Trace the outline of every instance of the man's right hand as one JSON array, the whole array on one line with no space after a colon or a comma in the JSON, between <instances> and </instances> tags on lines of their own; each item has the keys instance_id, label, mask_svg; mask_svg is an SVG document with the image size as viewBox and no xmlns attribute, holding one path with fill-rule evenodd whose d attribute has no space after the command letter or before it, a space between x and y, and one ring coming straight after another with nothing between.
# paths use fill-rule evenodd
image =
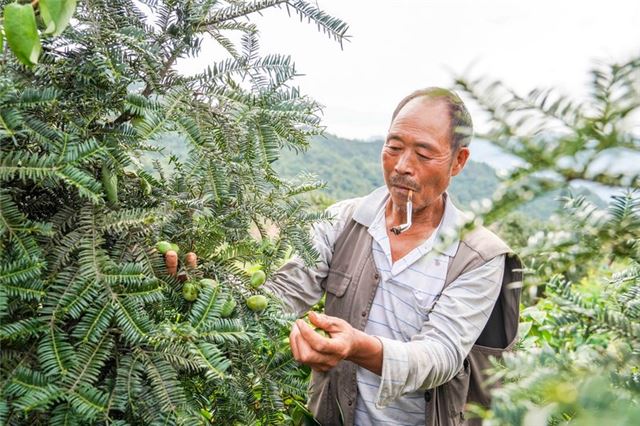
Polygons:
<instances>
[{"instance_id":1,"label":"man's right hand","mask_svg":"<svg viewBox=\"0 0 640 426\"><path fill-rule=\"evenodd\" d=\"M169 275L176 275L178 270L178 256L176 251L170 250L165 253L164 257L165 263L166 268ZM185 262L188 268L196 269L197 265L197 256L194 252L190 252L185 255Z\"/></svg>"},{"instance_id":2,"label":"man's right hand","mask_svg":"<svg viewBox=\"0 0 640 426\"><path fill-rule=\"evenodd\" d=\"M379 375L382 370L382 344L379 339L362 332L354 328L346 321L340 318L316 313L312 311L308 315L312 324L328 332L331 337L327 338L322 336L302 320L297 320L290 334L290 343L293 355L297 361L310 366L313 370L325 372L333 368L342 360L347 359L360 365Z\"/></svg>"}]
</instances>

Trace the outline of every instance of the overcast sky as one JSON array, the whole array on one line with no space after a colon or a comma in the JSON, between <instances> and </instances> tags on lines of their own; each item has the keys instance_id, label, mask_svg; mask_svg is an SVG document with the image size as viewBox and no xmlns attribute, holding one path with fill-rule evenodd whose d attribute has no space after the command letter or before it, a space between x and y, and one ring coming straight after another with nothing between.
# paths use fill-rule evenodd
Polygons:
<instances>
[{"instance_id":1,"label":"overcast sky","mask_svg":"<svg viewBox=\"0 0 640 426\"><path fill-rule=\"evenodd\" d=\"M261 21L263 51L290 53L300 72L306 75L298 80L303 90L325 105L325 124L330 132L346 137L361 138L384 134L392 111L399 99L414 89L434 85L451 86L453 73L463 73L470 68L474 76L486 75L503 80L517 90L525 92L535 87L558 87L577 96L585 96L589 77L587 71L596 60L623 60L640 53L640 1L632 0L538 0L534 1L492 0L403 0L387 1L343 0L319 0L318 4L324 10L344 20L349 24L351 37L341 50L339 45L316 31L313 26L300 24L279 11L269 11Z\"/></svg>"},{"instance_id":2,"label":"overcast sky","mask_svg":"<svg viewBox=\"0 0 640 426\"><path fill-rule=\"evenodd\" d=\"M453 73L460 74L471 68L473 76L487 76L502 80L523 94L536 87L559 87L563 92L582 96L586 95L589 69L595 61L624 60L640 53L640 0L538 0L532 1L498 0L317 0L319 8L349 23L350 40L343 47L316 30L315 26L301 23L295 18L289 18L284 10L268 10L263 17L253 16L261 30L261 53L283 53L292 55L299 73L306 74L296 80L301 89L324 105L324 123L330 132L344 137L364 139L385 134L391 112L402 97L415 89L434 85L451 86ZM200 60L213 57L204 50ZM184 63L189 67L198 67L195 63Z\"/></svg>"}]
</instances>

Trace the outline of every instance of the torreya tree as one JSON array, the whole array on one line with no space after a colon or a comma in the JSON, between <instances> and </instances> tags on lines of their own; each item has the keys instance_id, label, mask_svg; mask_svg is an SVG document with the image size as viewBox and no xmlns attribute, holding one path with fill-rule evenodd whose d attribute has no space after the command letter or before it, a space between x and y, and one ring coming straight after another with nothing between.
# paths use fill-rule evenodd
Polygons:
<instances>
[{"instance_id":1,"label":"torreya tree","mask_svg":"<svg viewBox=\"0 0 640 426\"><path fill-rule=\"evenodd\" d=\"M262 299L248 307L244 300L261 291L251 286L248 273L261 268L267 274L294 250L311 263L316 255L305 228L323 215L305 213L305 206L296 195L318 187L314 182L295 184L281 180L271 167L281 148L305 149L308 136L320 133L318 105L290 84L296 72L290 58L278 55L260 56L258 31L250 15L274 7L309 21L338 42L344 38L347 25L302 0L220 1L134 1L118 0L84 2L47 0L4 6L4 26L8 42L0 59L0 424L283 424L299 421L306 414L303 407L307 371L298 368L285 348L288 320L273 303L264 309ZM187 76L175 72L179 58L199 56L204 39L214 39L227 53L198 74ZM159 151L167 134L188 144L190 155L150 169L142 166L149 152ZM168 275L162 255L154 246L160 239L178 245L179 275ZM187 251L199 253L198 265L184 261Z\"/></svg>"},{"instance_id":2,"label":"torreya tree","mask_svg":"<svg viewBox=\"0 0 640 426\"><path fill-rule=\"evenodd\" d=\"M484 136L507 152L519 158L522 165L511 170L489 206L478 215L501 232L524 232L528 235L505 235L516 247L526 266L524 283L530 291L524 301L528 306L522 311L519 349L496 365L495 377L503 380L504 386L495 392L491 410L472 410L485 418L486 425L523 425L598 424L635 425L640 422L640 307L638 300L640 287L640 168L631 166L619 167L620 158L640 155L640 136L637 132L640 115L640 58L635 58L624 63L598 66L592 72L591 94L585 102L573 101L554 90L534 90L526 96L520 96L498 82L461 78L456 85L488 112L493 128ZM556 189L569 189L572 182L606 185L612 194L607 207L601 208L581 197L567 196L564 200L564 207L546 223L518 223L514 216L504 222L506 215L518 205Z\"/></svg>"}]
</instances>

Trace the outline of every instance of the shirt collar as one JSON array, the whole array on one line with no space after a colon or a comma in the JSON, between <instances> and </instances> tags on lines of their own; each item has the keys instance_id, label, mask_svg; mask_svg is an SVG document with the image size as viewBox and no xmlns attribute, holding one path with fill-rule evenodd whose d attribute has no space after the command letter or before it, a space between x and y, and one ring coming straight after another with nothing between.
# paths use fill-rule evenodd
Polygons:
<instances>
[{"instance_id":1,"label":"shirt collar","mask_svg":"<svg viewBox=\"0 0 640 426\"><path fill-rule=\"evenodd\" d=\"M436 243L435 248L442 253L449 256L454 256L457 250L459 242L460 229L466 218L465 213L459 210L453 203L448 193L445 193L445 208L442 221L437 231L438 237L444 238L446 242L443 249L442 244ZM383 186L378 188L368 195L364 197L354 212L353 219L357 222L369 228L371 226L379 211L384 208L389 197L388 187Z\"/></svg>"}]
</instances>

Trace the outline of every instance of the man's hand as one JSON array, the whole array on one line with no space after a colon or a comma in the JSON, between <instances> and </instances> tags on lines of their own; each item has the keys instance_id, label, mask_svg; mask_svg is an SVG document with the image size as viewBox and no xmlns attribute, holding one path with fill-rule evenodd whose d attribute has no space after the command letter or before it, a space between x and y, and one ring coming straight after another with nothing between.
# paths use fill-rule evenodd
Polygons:
<instances>
[{"instance_id":1,"label":"man's hand","mask_svg":"<svg viewBox=\"0 0 640 426\"><path fill-rule=\"evenodd\" d=\"M178 254L174 250L170 250L165 253L164 257L165 263L166 268L169 275L176 275L178 272ZM187 268L193 269L197 268L197 256L194 252L190 252L185 255L185 261ZM187 275L185 271L183 271L176 277L181 281L186 281Z\"/></svg>"},{"instance_id":2,"label":"man's hand","mask_svg":"<svg viewBox=\"0 0 640 426\"><path fill-rule=\"evenodd\" d=\"M325 372L336 366L342 359L348 359L380 375L382 367L382 343L376 338L368 335L354 328L347 322L339 318L313 312L309 314L309 319L313 325L329 333L331 337L327 338L314 331L309 325L302 320L297 320L292 328L290 335L290 343L293 355L297 361L310 366L313 370Z\"/></svg>"}]
</instances>

